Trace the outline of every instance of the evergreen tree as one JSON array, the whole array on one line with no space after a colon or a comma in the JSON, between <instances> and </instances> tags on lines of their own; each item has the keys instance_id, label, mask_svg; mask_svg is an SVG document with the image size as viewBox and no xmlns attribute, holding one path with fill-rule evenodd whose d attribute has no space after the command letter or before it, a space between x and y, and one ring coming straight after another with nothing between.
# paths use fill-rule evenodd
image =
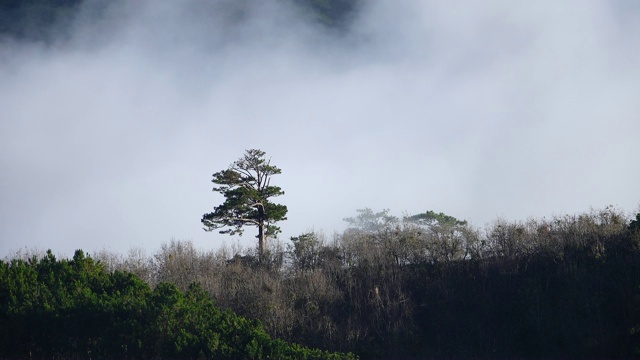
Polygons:
<instances>
[{"instance_id":1,"label":"evergreen tree","mask_svg":"<svg viewBox=\"0 0 640 360\"><path fill-rule=\"evenodd\" d=\"M228 169L213 174L213 183L219 186L212 189L225 197L224 203L215 207L213 212L204 214L201 221L205 226L206 232L222 228L219 233L232 235L237 234L242 235L244 225L257 226L260 261L264 259L267 237L278 235L281 229L273 224L286 219L287 207L283 205L273 203L270 199L285 194L280 187L271 185L271 176L282 173L280 169L270 164L270 160L265 159L265 152L257 149L246 150L243 157L231 164Z\"/></svg>"}]
</instances>

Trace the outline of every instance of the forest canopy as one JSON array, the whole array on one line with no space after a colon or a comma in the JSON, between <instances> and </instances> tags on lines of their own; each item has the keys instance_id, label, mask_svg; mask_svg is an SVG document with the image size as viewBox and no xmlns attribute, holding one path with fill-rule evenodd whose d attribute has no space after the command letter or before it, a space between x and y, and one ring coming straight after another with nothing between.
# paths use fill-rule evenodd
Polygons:
<instances>
[{"instance_id":1,"label":"forest canopy","mask_svg":"<svg viewBox=\"0 0 640 360\"><path fill-rule=\"evenodd\" d=\"M126 256L102 251L90 258L78 250L72 260L58 260L50 252L38 257L19 254L0 263L0 357L45 354L56 348L59 356L80 356L90 350L94 357L215 357L366 358L632 358L640 351L640 214L633 219L612 208L587 213L516 222L498 220L482 229L445 214L431 210L401 219L391 216L388 210L363 209L348 220L353 226L332 238L311 231L291 238L291 242L270 241L266 258L259 262L257 250L222 247L216 251L196 250L191 242L172 241L148 257L141 249Z\"/></svg>"},{"instance_id":2,"label":"forest canopy","mask_svg":"<svg viewBox=\"0 0 640 360\"><path fill-rule=\"evenodd\" d=\"M57 260L50 250L43 258L17 259L0 263L0 358L50 357L57 358L184 358L251 359L271 358L286 359L353 359L353 355L332 353L312 349L271 338L258 321L239 316L229 310L221 310L199 284L193 283L184 291L169 283L159 283L153 289L134 274L120 271L107 272L102 264L78 250L71 260Z\"/></svg>"}]
</instances>

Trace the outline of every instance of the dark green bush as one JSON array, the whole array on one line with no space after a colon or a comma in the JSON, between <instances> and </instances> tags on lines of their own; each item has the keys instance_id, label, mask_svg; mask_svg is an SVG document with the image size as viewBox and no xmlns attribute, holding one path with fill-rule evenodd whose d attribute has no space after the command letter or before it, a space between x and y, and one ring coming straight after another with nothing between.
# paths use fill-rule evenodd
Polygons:
<instances>
[{"instance_id":1,"label":"dark green bush","mask_svg":"<svg viewBox=\"0 0 640 360\"><path fill-rule=\"evenodd\" d=\"M248 359L274 358L283 359L352 359L353 355L324 352L272 339L257 320L249 320L228 310L222 311L199 285L192 285L185 293L172 284L162 283L152 289L133 274L116 271L110 274L79 249L71 260L57 260L50 250L43 259L15 260L0 263L0 357L117 358L185 358Z\"/></svg>"}]
</instances>

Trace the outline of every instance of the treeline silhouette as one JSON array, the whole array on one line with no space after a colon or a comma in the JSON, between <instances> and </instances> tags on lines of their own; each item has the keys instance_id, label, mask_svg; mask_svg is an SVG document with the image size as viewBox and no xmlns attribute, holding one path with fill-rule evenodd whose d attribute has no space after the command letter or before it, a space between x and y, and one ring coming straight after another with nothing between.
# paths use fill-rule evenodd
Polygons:
<instances>
[{"instance_id":1,"label":"treeline silhouette","mask_svg":"<svg viewBox=\"0 0 640 360\"><path fill-rule=\"evenodd\" d=\"M307 346L335 351L352 351L364 358L536 358L630 357L640 355L640 215L632 221L616 210L608 208L590 213L516 222L498 220L480 230L454 218L430 212L402 220L366 209L350 220L351 228L329 240L320 234L308 233L293 238L289 245L272 240L268 260L260 266L254 249L225 249L207 252L196 250L190 242L171 241L150 257L138 249L125 256L102 252L96 256L112 270L119 269L133 272L152 285L167 281L186 291L191 283L199 283L220 306L252 319L259 319L270 335Z\"/></svg>"},{"instance_id":2,"label":"treeline silhouette","mask_svg":"<svg viewBox=\"0 0 640 360\"><path fill-rule=\"evenodd\" d=\"M259 359L264 358L291 359L354 359L353 355L332 353L307 348L270 337L258 321L246 319L228 310L221 310L199 284L192 284L183 292L170 283L158 283L153 290L134 274L119 271L107 272L101 264L95 262L78 249L72 260L57 260L50 250L39 260L33 256L29 260L17 259L0 263L0 358L61 358L65 359L96 358L148 359L169 358Z\"/></svg>"},{"instance_id":3,"label":"treeline silhouette","mask_svg":"<svg viewBox=\"0 0 640 360\"><path fill-rule=\"evenodd\" d=\"M250 319L258 319L270 337L328 351L353 352L362 358L627 358L640 356L640 213L633 221L617 210L608 208L600 211L519 222L499 220L481 229L449 216L429 212L400 220L381 212L361 210L357 217L347 219L352 227L330 239L315 233L300 234L287 243L271 240L267 259L260 263L255 249L224 247L216 251L196 250L191 242L172 241L148 257L142 249L132 249L128 256L102 251L94 255L112 276L127 277L127 272L135 274L157 290L172 285L189 295L195 283L214 300L216 305ZM93 323L109 323L114 320L96 318ZM197 294L203 301L206 297L198 289ZM3 334L5 341L14 331Z\"/></svg>"}]
</instances>

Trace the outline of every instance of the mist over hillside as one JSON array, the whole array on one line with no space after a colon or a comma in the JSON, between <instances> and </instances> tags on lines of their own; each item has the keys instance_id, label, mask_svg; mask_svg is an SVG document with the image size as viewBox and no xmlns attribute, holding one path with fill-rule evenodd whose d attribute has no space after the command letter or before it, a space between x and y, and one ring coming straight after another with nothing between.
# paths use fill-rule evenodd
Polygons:
<instances>
[{"instance_id":1,"label":"mist over hillside","mask_svg":"<svg viewBox=\"0 0 640 360\"><path fill-rule=\"evenodd\" d=\"M21 247L55 248L69 255L77 248L125 251L132 246L153 247L172 238L191 240L199 247L211 248L235 240L202 231L199 217L221 201L211 190L211 174L224 168L247 148L262 148L284 172L273 180L287 193L280 200L291 209L281 235L285 240L312 228L330 233L344 228L342 219L362 207L389 208L398 215L436 209L481 225L501 216L513 219L587 210L613 204L631 213L638 209L640 168L635 166L640 130L639 111L640 9L627 2L584 1L515 3L504 1L443 3L432 1L235 1L104 1L60 2L54 16L34 9L46 2L32 2L34 8L19 14L4 3L0 19L14 19L20 23L0 22L0 219L0 254ZM247 233L241 243L252 246L255 238Z\"/></svg>"}]
</instances>

